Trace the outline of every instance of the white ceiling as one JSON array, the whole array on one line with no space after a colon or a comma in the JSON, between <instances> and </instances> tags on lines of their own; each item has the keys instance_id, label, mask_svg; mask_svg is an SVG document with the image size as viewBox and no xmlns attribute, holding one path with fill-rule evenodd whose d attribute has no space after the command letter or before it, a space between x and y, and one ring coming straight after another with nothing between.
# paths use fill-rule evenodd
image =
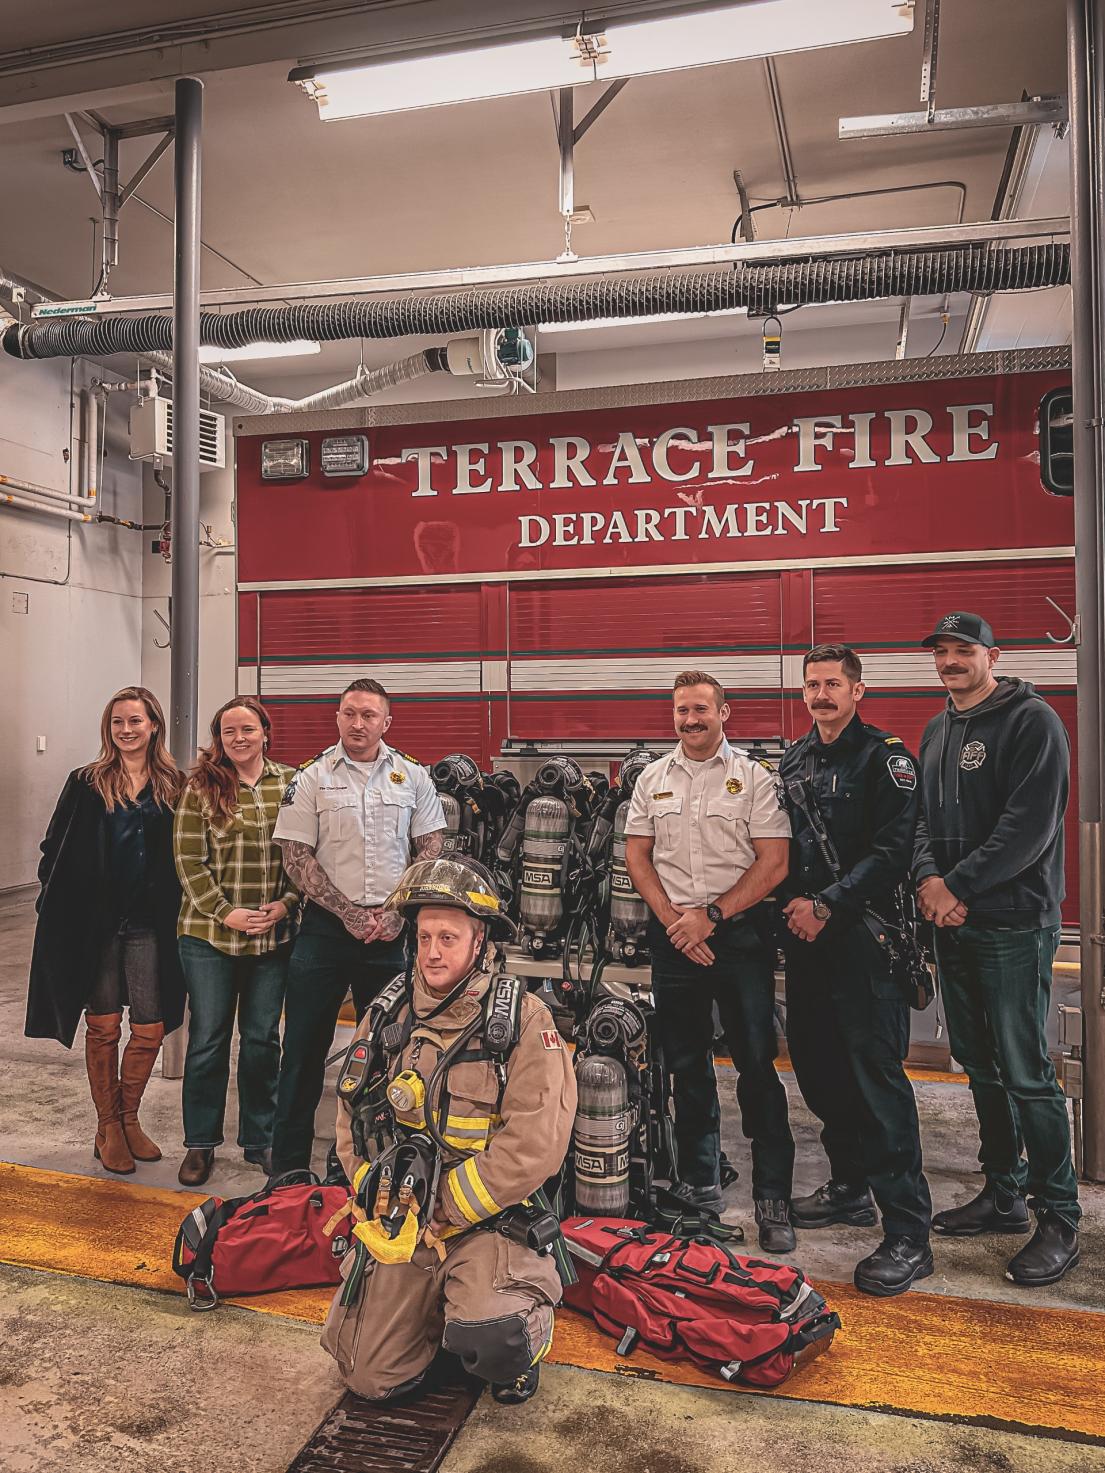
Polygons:
<instances>
[{"instance_id":1,"label":"white ceiling","mask_svg":"<svg viewBox=\"0 0 1105 1473\"><path fill-rule=\"evenodd\" d=\"M338 12L365 11L342 24L372 36L425 24L428 13L449 3L332 6L328 20L180 50L140 51L47 69L30 49L81 37L89 54L121 49L94 38L150 23L147 0L92 4L61 0L36 7L0 2L0 196L0 265L69 298L89 293L97 272L92 223L99 210L88 180L61 167L61 152L72 144L63 118L64 98L110 81L126 90L96 101L113 123L171 111L171 74L204 53L221 69L204 72L203 238L220 256L204 253L204 287L390 273L553 257L564 247L557 202L557 153L549 97L533 95L379 118L322 124L314 105L285 79L290 64L333 41ZM575 198L593 209L596 221L575 228L574 246L581 255L698 245L728 240L738 206L731 173L739 167L753 197L774 198L784 189L761 61L633 80L578 146ZM839 115L917 108L921 56L920 7L913 37L781 57L776 64L800 192L805 196L958 178L967 186L966 220L989 219L1010 132L994 129L844 142L835 135ZM938 97L941 106L1015 101L1024 93L1064 92L1064 0L958 0L942 10ZM757 213L758 238L952 222L959 204L953 189ZM122 214L120 260L110 284L117 296L171 288L172 226L136 202ZM898 305L848 309L840 331L870 331L875 356L893 353ZM663 345L741 333L739 324L665 325L636 341ZM330 381L357 366L358 346L340 343L310 363L310 374ZM147 203L172 216L172 168L169 155L138 190ZM919 303L909 352L928 352L939 330L938 301ZM158 24L228 12L209 0L158 4ZM822 310L807 309L787 320L786 341L797 345L806 331L826 337ZM541 345L566 354L620 346L593 331ZM251 381L304 377L304 363L290 360L240 370ZM127 179L151 144L142 138L122 144L122 175ZM459 7L465 15L518 14L518 7L482 1ZM411 349L410 340L370 347L365 360L375 363ZM957 348L960 303L941 350ZM285 2L261 9L279 18L298 8ZM1037 204L1066 208L1040 186ZM1048 177L1062 180L1061 156ZM577 119L590 103L577 97Z\"/></svg>"}]
</instances>

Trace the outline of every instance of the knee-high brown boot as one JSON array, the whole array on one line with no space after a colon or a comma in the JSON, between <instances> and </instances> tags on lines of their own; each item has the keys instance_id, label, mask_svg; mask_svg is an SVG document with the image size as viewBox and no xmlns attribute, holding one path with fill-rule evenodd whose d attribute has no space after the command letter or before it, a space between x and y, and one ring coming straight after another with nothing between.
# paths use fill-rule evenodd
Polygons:
<instances>
[{"instance_id":1,"label":"knee-high brown boot","mask_svg":"<svg viewBox=\"0 0 1105 1473\"><path fill-rule=\"evenodd\" d=\"M121 1035L122 1013L86 1015L86 1065L92 1099L96 1108L98 1121L94 1152L105 1169L117 1174L134 1173L135 1163L122 1129L118 1046Z\"/></svg>"},{"instance_id":2,"label":"knee-high brown boot","mask_svg":"<svg viewBox=\"0 0 1105 1473\"><path fill-rule=\"evenodd\" d=\"M132 1022L129 1039L122 1056L120 1071L122 1110L121 1117L126 1142L134 1158L139 1161L157 1161L163 1156L160 1148L143 1131L138 1121L137 1112L164 1037L163 1023L137 1024Z\"/></svg>"}]
</instances>

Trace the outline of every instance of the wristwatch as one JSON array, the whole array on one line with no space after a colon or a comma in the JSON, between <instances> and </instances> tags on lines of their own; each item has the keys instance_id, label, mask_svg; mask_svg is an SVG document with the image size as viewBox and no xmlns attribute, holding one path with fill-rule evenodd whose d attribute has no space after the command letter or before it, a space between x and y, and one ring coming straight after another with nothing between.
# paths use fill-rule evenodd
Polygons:
<instances>
[{"instance_id":1,"label":"wristwatch","mask_svg":"<svg viewBox=\"0 0 1105 1473\"><path fill-rule=\"evenodd\" d=\"M719 926L723 922L724 918L723 914L719 906L715 903L711 903L705 906L705 912L708 918L715 926Z\"/></svg>"},{"instance_id":2,"label":"wristwatch","mask_svg":"<svg viewBox=\"0 0 1105 1473\"><path fill-rule=\"evenodd\" d=\"M826 921L831 917L832 909L822 897L817 896L813 898L812 908L814 917L820 921Z\"/></svg>"}]
</instances>

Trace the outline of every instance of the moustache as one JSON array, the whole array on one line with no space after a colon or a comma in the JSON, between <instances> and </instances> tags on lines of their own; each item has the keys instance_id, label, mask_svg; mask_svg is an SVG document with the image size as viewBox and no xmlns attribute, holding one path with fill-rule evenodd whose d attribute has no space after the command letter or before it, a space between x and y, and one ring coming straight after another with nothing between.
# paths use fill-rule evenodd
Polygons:
<instances>
[{"instance_id":1,"label":"moustache","mask_svg":"<svg viewBox=\"0 0 1105 1473\"><path fill-rule=\"evenodd\" d=\"M969 673L967 669L963 667L957 667L945 666L941 673L944 675L956 675Z\"/></svg>"}]
</instances>

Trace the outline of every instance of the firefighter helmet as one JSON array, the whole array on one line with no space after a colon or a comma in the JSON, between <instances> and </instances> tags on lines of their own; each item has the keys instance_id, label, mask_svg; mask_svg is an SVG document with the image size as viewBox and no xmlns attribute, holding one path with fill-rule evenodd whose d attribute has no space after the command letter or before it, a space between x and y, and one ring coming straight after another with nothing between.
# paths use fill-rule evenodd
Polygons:
<instances>
[{"instance_id":1,"label":"firefighter helmet","mask_svg":"<svg viewBox=\"0 0 1105 1473\"><path fill-rule=\"evenodd\" d=\"M421 906L440 906L460 909L487 925L490 935L507 938L515 934L514 924L505 914L498 886L488 870L480 863L466 856L453 856L416 861L407 868L394 891L385 902L385 906L405 917L413 916Z\"/></svg>"}]
</instances>

